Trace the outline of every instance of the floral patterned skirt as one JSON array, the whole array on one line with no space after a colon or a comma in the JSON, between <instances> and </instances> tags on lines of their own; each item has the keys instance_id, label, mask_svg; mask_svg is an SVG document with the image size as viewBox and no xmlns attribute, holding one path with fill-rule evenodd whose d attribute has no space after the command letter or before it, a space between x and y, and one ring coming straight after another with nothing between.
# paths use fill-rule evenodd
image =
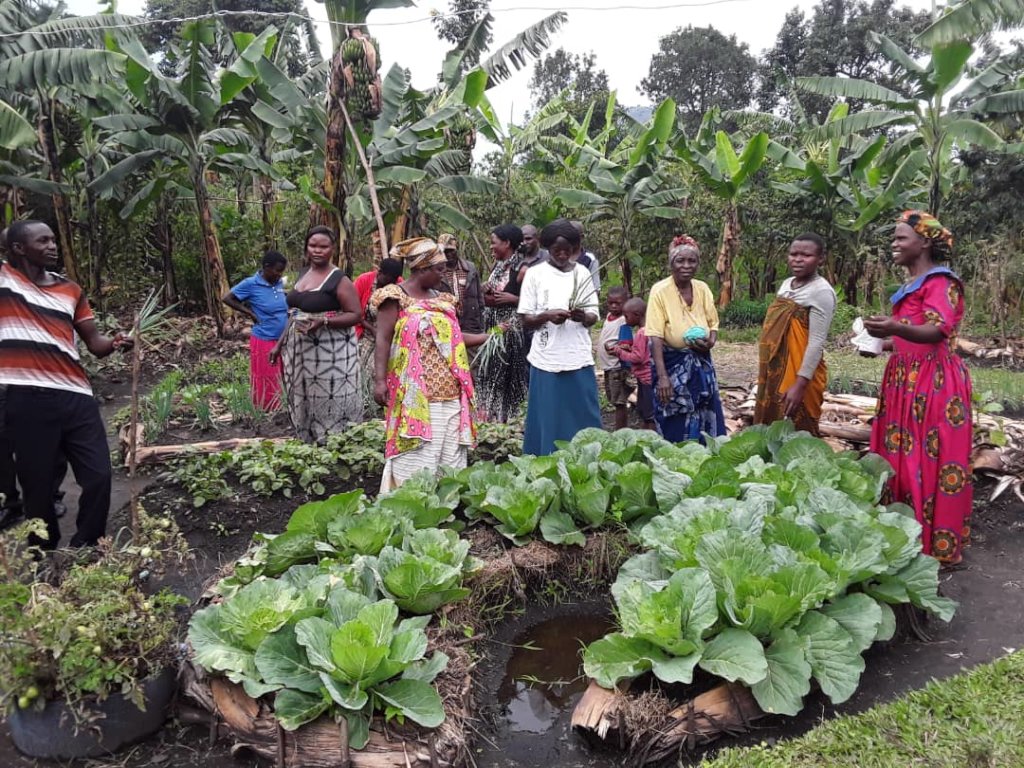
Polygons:
<instances>
[{"instance_id":1,"label":"floral patterned skirt","mask_svg":"<svg viewBox=\"0 0 1024 768\"><path fill-rule=\"evenodd\" d=\"M892 499L910 505L923 528L922 551L946 563L959 563L970 536L970 520L973 498L971 455L973 441L971 403L972 386L970 376L962 360L946 352L914 354L896 352L892 355L885 370L879 400L879 410L872 427L871 450L886 458L897 473L891 482Z\"/></svg>"}]
</instances>

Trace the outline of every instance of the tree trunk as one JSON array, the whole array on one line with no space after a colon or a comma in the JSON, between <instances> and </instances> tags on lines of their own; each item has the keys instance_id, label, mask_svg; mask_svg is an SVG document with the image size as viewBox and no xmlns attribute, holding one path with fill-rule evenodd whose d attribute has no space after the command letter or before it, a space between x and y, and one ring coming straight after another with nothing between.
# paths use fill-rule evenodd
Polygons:
<instances>
[{"instance_id":1,"label":"tree trunk","mask_svg":"<svg viewBox=\"0 0 1024 768\"><path fill-rule=\"evenodd\" d=\"M412 205L412 185L407 185L403 187L401 199L391 232L391 242L396 243L409 238L409 231L410 209Z\"/></svg>"},{"instance_id":2,"label":"tree trunk","mask_svg":"<svg viewBox=\"0 0 1024 768\"><path fill-rule=\"evenodd\" d=\"M739 250L741 233L737 207L734 202L728 201L723 227L722 237L716 267L720 285L719 308L723 309L729 305L733 298L734 262Z\"/></svg>"},{"instance_id":3,"label":"tree trunk","mask_svg":"<svg viewBox=\"0 0 1024 768\"><path fill-rule=\"evenodd\" d=\"M103 276L106 266L106 252L102 245L101 219L99 215L97 195L92 189L91 184L95 177L91 158L85 158L85 167L88 184L86 188L87 217L88 223L87 233L93 295L99 306L103 306L104 301L102 288L103 284Z\"/></svg>"},{"instance_id":4,"label":"tree trunk","mask_svg":"<svg viewBox=\"0 0 1024 768\"><path fill-rule=\"evenodd\" d=\"M261 207L263 242L264 250L278 249L278 229L280 222L280 212L275 200L275 193L272 180L260 174L257 181L258 191Z\"/></svg>"},{"instance_id":5,"label":"tree trunk","mask_svg":"<svg viewBox=\"0 0 1024 768\"><path fill-rule=\"evenodd\" d=\"M340 261L345 251L346 234L344 224L344 216L346 200L345 175L346 143L346 127L341 107L345 94L344 64L341 47L337 47L332 61L327 112L328 119L325 148L324 177L320 193L332 204L330 208L313 202L310 212L310 226L324 225L333 228L338 234L338 245L337 252Z\"/></svg>"},{"instance_id":6,"label":"tree trunk","mask_svg":"<svg viewBox=\"0 0 1024 768\"><path fill-rule=\"evenodd\" d=\"M60 248L60 252L67 277L84 288L88 288L76 258L72 228L70 203L64 193L56 192L51 195L57 227L57 235ZM41 95L40 100L40 114L38 126L38 136L47 163L49 180L57 184L63 184L63 177L57 149L52 117L52 102Z\"/></svg>"},{"instance_id":7,"label":"tree trunk","mask_svg":"<svg viewBox=\"0 0 1024 768\"><path fill-rule=\"evenodd\" d=\"M206 295L208 312L213 317L219 336L224 334L224 315L222 309L221 297L230 289L228 283L212 214L204 175L201 169L194 177L195 198L203 243L204 254L201 260L204 289Z\"/></svg>"},{"instance_id":8,"label":"tree trunk","mask_svg":"<svg viewBox=\"0 0 1024 768\"><path fill-rule=\"evenodd\" d=\"M162 195L158 198L155 208L156 217L153 223L152 232L155 243L161 257L161 266L164 279L163 292L165 306L169 306L178 302L178 293L176 283L176 276L173 261L173 241L167 199Z\"/></svg>"}]
</instances>

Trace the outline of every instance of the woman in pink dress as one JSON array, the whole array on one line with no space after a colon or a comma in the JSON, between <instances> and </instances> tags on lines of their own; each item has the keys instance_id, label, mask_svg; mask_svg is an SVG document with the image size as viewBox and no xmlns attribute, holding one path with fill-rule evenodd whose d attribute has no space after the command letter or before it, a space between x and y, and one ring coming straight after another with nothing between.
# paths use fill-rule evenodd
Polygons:
<instances>
[{"instance_id":1,"label":"woman in pink dress","mask_svg":"<svg viewBox=\"0 0 1024 768\"><path fill-rule=\"evenodd\" d=\"M964 312L963 287L958 275L936 263L949 257L953 236L930 214L920 211L906 211L897 224L892 245L895 263L906 268L911 279L892 296L893 316L868 318L864 324L874 337L891 338L893 352L884 372L877 414L872 426L871 449L886 458L896 471L891 483L893 499L911 505L923 529L923 551L949 566L960 562L969 538L969 525L973 496L971 469L972 432L971 379L964 362L955 354L955 337Z\"/></svg>"}]
</instances>

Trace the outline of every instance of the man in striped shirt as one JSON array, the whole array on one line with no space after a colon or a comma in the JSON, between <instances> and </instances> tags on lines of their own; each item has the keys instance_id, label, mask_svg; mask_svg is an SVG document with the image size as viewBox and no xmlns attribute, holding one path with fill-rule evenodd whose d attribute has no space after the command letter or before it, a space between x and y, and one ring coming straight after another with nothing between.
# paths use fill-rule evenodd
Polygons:
<instances>
[{"instance_id":1,"label":"man in striped shirt","mask_svg":"<svg viewBox=\"0 0 1024 768\"><path fill-rule=\"evenodd\" d=\"M7 386L6 429L13 445L26 518L43 518L48 528L48 541L39 543L48 548L56 547L61 536L52 501L55 463L61 451L67 457L81 488L76 532L70 542L72 546L94 545L104 534L110 502L112 472L104 427L75 343L76 332L91 353L102 358L117 349L131 346L132 341L119 332L112 339L101 334L80 286L49 270L56 266L58 253L55 235L45 223L31 220L12 223L7 233L8 262L0 266L0 385Z\"/></svg>"}]
</instances>

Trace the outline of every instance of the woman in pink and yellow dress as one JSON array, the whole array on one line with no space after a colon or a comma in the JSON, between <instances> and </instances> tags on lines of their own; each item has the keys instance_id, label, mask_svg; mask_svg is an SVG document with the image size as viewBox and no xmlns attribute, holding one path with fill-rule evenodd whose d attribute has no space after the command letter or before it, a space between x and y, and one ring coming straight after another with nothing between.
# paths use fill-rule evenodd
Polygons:
<instances>
[{"instance_id":1,"label":"woman in pink and yellow dress","mask_svg":"<svg viewBox=\"0 0 1024 768\"><path fill-rule=\"evenodd\" d=\"M403 284L392 284L374 292L370 304L377 312L374 397L386 410L385 465L380 492L395 489L423 468L435 472L442 467L465 468L469 449L475 442L474 389L466 347L484 343L487 334L462 334L456 314L455 296L435 290L447 274L446 256L432 239L416 238L397 243L390 252L392 257L404 260L412 272Z\"/></svg>"}]
</instances>

